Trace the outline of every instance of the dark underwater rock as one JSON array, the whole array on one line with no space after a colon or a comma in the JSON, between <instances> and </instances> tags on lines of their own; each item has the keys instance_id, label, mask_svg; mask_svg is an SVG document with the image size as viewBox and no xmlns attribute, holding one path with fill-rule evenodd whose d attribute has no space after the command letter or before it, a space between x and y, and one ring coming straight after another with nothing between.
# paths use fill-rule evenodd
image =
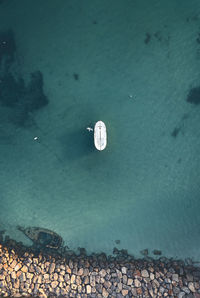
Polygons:
<instances>
[{"instance_id":1,"label":"dark underwater rock","mask_svg":"<svg viewBox=\"0 0 200 298\"><path fill-rule=\"evenodd\" d=\"M143 256L147 256L149 252L148 249L143 249L145 250L141 250L140 252Z\"/></svg>"},{"instance_id":2,"label":"dark underwater rock","mask_svg":"<svg viewBox=\"0 0 200 298\"><path fill-rule=\"evenodd\" d=\"M3 105L9 107L14 107L19 104L20 100L23 98L25 91L24 81L22 79L16 80L12 74L10 73L6 73L0 80L0 101L2 104Z\"/></svg>"},{"instance_id":3,"label":"dark underwater rock","mask_svg":"<svg viewBox=\"0 0 200 298\"><path fill-rule=\"evenodd\" d=\"M48 104L48 100L44 93L43 88L43 77L41 71L36 71L31 74L31 79L28 85L29 86L25 86L24 80L20 77L16 79L10 72L6 72L0 79L0 103L4 106L8 107L12 109L12 118L14 123L23 126L29 118L30 114L37 110L38 110Z\"/></svg>"},{"instance_id":4,"label":"dark underwater rock","mask_svg":"<svg viewBox=\"0 0 200 298\"><path fill-rule=\"evenodd\" d=\"M16 45L13 31L10 29L5 31L0 31L0 106L8 107L9 118L11 122L20 126L23 126L29 122L27 120L31 119L31 115L34 111L38 110L48 104L48 100L43 90L43 76L40 71L36 71L30 74L30 80L27 86L22 76L17 74L13 75L12 71L16 56Z\"/></svg>"},{"instance_id":5,"label":"dark underwater rock","mask_svg":"<svg viewBox=\"0 0 200 298\"><path fill-rule=\"evenodd\" d=\"M189 92L189 93L187 97L187 102L197 105L200 104L200 87L194 87L196 88L192 88Z\"/></svg>"},{"instance_id":6,"label":"dark underwater rock","mask_svg":"<svg viewBox=\"0 0 200 298\"><path fill-rule=\"evenodd\" d=\"M26 91L25 100L24 104L26 105L29 112L32 112L41 108L48 104L48 100L43 91L43 77L41 72L40 71L36 71L32 73L31 74L31 80L27 87Z\"/></svg>"},{"instance_id":7,"label":"dark underwater rock","mask_svg":"<svg viewBox=\"0 0 200 298\"><path fill-rule=\"evenodd\" d=\"M179 133L181 129L180 127L175 127L171 134L172 137L176 138Z\"/></svg>"},{"instance_id":8,"label":"dark underwater rock","mask_svg":"<svg viewBox=\"0 0 200 298\"><path fill-rule=\"evenodd\" d=\"M153 254L156 255L162 255L162 251L160 250L155 250L157 249L153 250Z\"/></svg>"}]
</instances>

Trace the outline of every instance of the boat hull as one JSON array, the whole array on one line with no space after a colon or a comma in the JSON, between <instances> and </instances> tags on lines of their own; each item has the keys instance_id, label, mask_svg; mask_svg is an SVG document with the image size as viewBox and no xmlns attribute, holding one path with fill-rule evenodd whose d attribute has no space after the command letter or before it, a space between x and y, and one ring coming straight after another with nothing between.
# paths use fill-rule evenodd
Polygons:
<instances>
[{"instance_id":1,"label":"boat hull","mask_svg":"<svg viewBox=\"0 0 200 298\"><path fill-rule=\"evenodd\" d=\"M107 145L107 133L105 123L103 121L99 121L95 124L94 131L94 143L97 150L101 151L105 149Z\"/></svg>"},{"instance_id":2,"label":"boat hull","mask_svg":"<svg viewBox=\"0 0 200 298\"><path fill-rule=\"evenodd\" d=\"M18 226L18 229L21 231L30 239L37 245L49 248L55 248L53 249L59 248L62 244L63 241L61 237L56 233L50 230L44 228L34 227L29 227L25 228Z\"/></svg>"}]
</instances>

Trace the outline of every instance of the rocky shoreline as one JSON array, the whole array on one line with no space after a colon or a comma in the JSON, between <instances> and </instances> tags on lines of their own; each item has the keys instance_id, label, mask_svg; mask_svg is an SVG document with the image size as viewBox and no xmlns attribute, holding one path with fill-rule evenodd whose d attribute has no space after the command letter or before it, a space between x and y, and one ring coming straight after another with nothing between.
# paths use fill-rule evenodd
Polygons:
<instances>
[{"instance_id":1,"label":"rocky shoreline","mask_svg":"<svg viewBox=\"0 0 200 298\"><path fill-rule=\"evenodd\" d=\"M126 251L118 251L117 257L107 256L104 254L94 254L87 256L84 249L80 249L80 254L78 255L72 253L64 255L53 251L37 252L20 244L14 246L3 243L0 246L0 296L5 297L65 297L123 297L193 297L200 298L200 269L191 264L187 266L184 261L162 258L155 260L150 258L136 259L128 255Z\"/></svg>"}]
</instances>

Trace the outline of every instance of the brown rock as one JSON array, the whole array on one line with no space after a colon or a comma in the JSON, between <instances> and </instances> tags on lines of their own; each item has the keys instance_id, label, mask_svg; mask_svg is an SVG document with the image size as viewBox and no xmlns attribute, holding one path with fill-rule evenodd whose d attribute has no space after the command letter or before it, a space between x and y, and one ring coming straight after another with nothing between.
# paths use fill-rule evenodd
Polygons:
<instances>
[{"instance_id":1,"label":"brown rock","mask_svg":"<svg viewBox=\"0 0 200 298\"><path fill-rule=\"evenodd\" d=\"M127 272L127 268L125 267L123 267L121 268L122 274L126 274Z\"/></svg>"},{"instance_id":2,"label":"brown rock","mask_svg":"<svg viewBox=\"0 0 200 298\"><path fill-rule=\"evenodd\" d=\"M10 267L14 269L17 264L17 262L18 261L14 260L13 261L10 265Z\"/></svg>"},{"instance_id":3,"label":"brown rock","mask_svg":"<svg viewBox=\"0 0 200 298\"><path fill-rule=\"evenodd\" d=\"M196 292L194 285L194 283L193 282L189 282L188 285L188 289L189 287L190 291L194 293L195 292Z\"/></svg>"},{"instance_id":4,"label":"brown rock","mask_svg":"<svg viewBox=\"0 0 200 298\"><path fill-rule=\"evenodd\" d=\"M109 281L105 281L104 284L103 284L106 289L110 288L112 285L113 284Z\"/></svg>"},{"instance_id":5,"label":"brown rock","mask_svg":"<svg viewBox=\"0 0 200 298\"><path fill-rule=\"evenodd\" d=\"M124 296L128 295L128 290L124 289L122 291L122 295Z\"/></svg>"},{"instance_id":6,"label":"brown rock","mask_svg":"<svg viewBox=\"0 0 200 298\"><path fill-rule=\"evenodd\" d=\"M74 274L71 276L71 284L75 283L76 277Z\"/></svg>"},{"instance_id":7,"label":"brown rock","mask_svg":"<svg viewBox=\"0 0 200 298\"><path fill-rule=\"evenodd\" d=\"M40 284L42 283L42 275L40 275L42 274L38 275L38 277L35 276L37 279L37 283ZM34 284L36 281L34 282L34 278L33 281Z\"/></svg>"},{"instance_id":8,"label":"brown rock","mask_svg":"<svg viewBox=\"0 0 200 298\"><path fill-rule=\"evenodd\" d=\"M106 272L103 268L99 273L99 274L101 277L105 277L107 273Z\"/></svg>"},{"instance_id":9,"label":"brown rock","mask_svg":"<svg viewBox=\"0 0 200 298\"><path fill-rule=\"evenodd\" d=\"M11 277L12 279L16 279L16 272L14 271L12 272L11 273Z\"/></svg>"},{"instance_id":10,"label":"brown rock","mask_svg":"<svg viewBox=\"0 0 200 298\"><path fill-rule=\"evenodd\" d=\"M51 282L51 286L54 290L58 285L58 281L54 280L56 281Z\"/></svg>"},{"instance_id":11,"label":"brown rock","mask_svg":"<svg viewBox=\"0 0 200 298\"><path fill-rule=\"evenodd\" d=\"M86 289L87 294L91 294L91 287L92 286L88 285L87 284Z\"/></svg>"},{"instance_id":12,"label":"brown rock","mask_svg":"<svg viewBox=\"0 0 200 298\"><path fill-rule=\"evenodd\" d=\"M22 272L26 273L28 271L28 267L24 265L21 269Z\"/></svg>"},{"instance_id":13,"label":"brown rock","mask_svg":"<svg viewBox=\"0 0 200 298\"><path fill-rule=\"evenodd\" d=\"M70 275L69 274L65 274L64 278L65 282L66 282L70 280Z\"/></svg>"},{"instance_id":14,"label":"brown rock","mask_svg":"<svg viewBox=\"0 0 200 298\"><path fill-rule=\"evenodd\" d=\"M79 285L83 282L82 281L79 275L78 277L77 275L76 280L76 284Z\"/></svg>"},{"instance_id":15,"label":"brown rock","mask_svg":"<svg viewBox=\"0 0 200 298\"><path fill-rule=\"evenodd\" d=\"M84 284L89 284L89 277L87 276L85 276L84 280Z\"/></svg>"},{"instance_id":16,"label":"brown rock","mask_svg":"<svg viewBox=\"0 0 200 298\"><path fill-rule=\"evenodd\" d=\"M19 276L21 282L22 282L26 281L26 276L24 272L21 272L20 278Z\"/></svg>"},{"instance_id":17,"label":"brown rock","mask_svg":"<svg viewBox=\"0 0 200 298\"><path fill-rule=\"evenodd\" d=\"M72 284L71 287L72 290L76 290L77 289L77 285L76 284Z\"/></svg>"},{"instance_id":18,"label":"brown rock","mask_svg":"<svg viewBox=\"0 0 200 298\"><path fill-rule=\"evenodd\" d=\"M78 285L78 293L82 293L82 286L80 285Z\"/></svg>"},{"instance_id":19,"label":"brown rock","mask_svg":"<svg viewBox=\"0 0 200 298\"><path fill-rule=\"evenodd\" d=\"M147 270L145 269L146 270L142 270L141 273L142 277L146 278L149 277L149 274Z\"/></svg>"},{"instance_id":20,"label":"brown rock","mask_svg":"<svg viewBox=\"0 0 200 298\"><path fill-rule=\"evenodd\" d=\"M26 275L27 279L32 279L33 277L33 273L30 273L28 271Z\"/></svg>"},{"instance_id":21,"label":"brown rock","mask_svg":"<svg viewBox=\"0 0 200 298\"><path fill-rule=\"evenodd\" d=\"M105 298L106 298L110 295L109 294L103 286L102 292L102 296Z\"/></svg>"},{"instance_id":22,"label":"brown rock","mask_svg":"<svg viewBox=\"0 0 200 298\"><path fill-rule=\"evenodd\" d=\"M64 282L64 278L63 275L59 275L58 280L60 282Z\"/></svg>"},{"instance_id":23,"label":"brown rock","mask_svg":"<svg viewBox=\"0 0 200 298\"><path fill-rule=\"evenodd\" d=\"M134 274L135 276L139 276L140 278L141 274L139 270L136 270Z\"/></svg>"},{"instance_id":24,"label":"brown rock","mask_svg":"<svg viewBox=\"0 0 200 298\"><path fill-rule=\"evenodd\" d=\"M21 270L19 269L23 266L19 263L15 266L14 270L16 271Z\"/></svg>"},{"instance_id":25,"label":"brown rock","mask_svg":"<svg viewBox=\"0 0 200 298\"><path fill-rule=\"evenodd\" d=\"M58 274L56 273L53 274L53 279L56 280L58 280Z\"/></svg>"},{"instance_id":26,"label":"brown rock","mask_svg":"<svg viewBox=\"0 0 200 298\"><path fill-rule=\"evenodd\" d=\"M77 273L77 275L82 276L84 271L83 272L83 268L80 268Z\"/></svg>"},{"instance_id":27,"label":"brown rock","mask_svg":"<svg viewBox=\"0 0 200 298\"><path fill-rule=\"evenodd\" d=\"M142 295L142 289L141 288L137 288L137 293L138 295Z\"/></svg>"},{"instance_id":28,"label":"brown rock","mask_svg":"<svg viewBox=\"0 0 200 298\"><path fill-rule=\"evenodd\" d=\"M122 283L126 285L127 283L127 276L125 275L123 275L122 281L124 282Z\"/></svg>"},{"instance_id":29,"label":"brown rock","mask_svg":"<svg viewBox=\"0 0 200 298\"><path fill-rule=\"evenodd\" d=\"M71 270L67 265L66 267L66 272L70 274L71 274Z\"/></svg>"},{"instance_id":30,"label":"brown rock","mask_svg":"<svg viewBox=\"0 0 200 298\"><path fill-rule=\"evenodd\" d=\"M13 285L15 289L18 289L19 287L19 279L17 279L15 280Z\"/></svg>"},{"instance_id":31,"label":"brown rock","mask_svg":"<svg viewBox=\"0 0 200 298\"><path fill-rule=\"evenodd\" d=\"M123 286L121 282L117 284L117 286L119 290L120 291L121 291Z\"/></svg>"},{"instance_id":32,"label":"brown rock","mask_svg":"<svg viewBox=\"0 0 200 298\"><path fill-rule=\"evenodd\" d=\"M44 280L48 280L49 278L49 274L44 274L43 276Z\"/></svg>"},{"instance_id":33,"label":"brown rock","mask_svg":"<svg viewBox=\"0 0 200 298\"><path fill-rule=\"evenodd\" d=\"M133 279L129 278L127 282L127 285L130 286L133 284Z\"/></svg>"},{"instance_id":34,"label":"brown rock","mask_svg":"<svg viewBox=\"0 0 200 298\"><path fill-rule=\"evenodd\" d=\"M135 279L134 282L135 287L137 288L141 286L141 282L137 279Z\"/></svg>"},{"instance_id":35,"label":"brown rock","mask_svg":"<svg viewBox=\"0 0 200 298\"><path fill-rule=\"evenodd\" d=\"M55 263L51 263L49 269L49 273L52 274L54 272L56 264L55 266Z\"/></svg>"},{"instance_id":36,"label":"brown rock","mask_svg":"<svg viewBox=\"0 0 200 298\"><path fill-rule=\"evenodd\" d=\"M5 280L5 275L1 274L0 275L0 280Z\"/></svg>"}]
</instances>

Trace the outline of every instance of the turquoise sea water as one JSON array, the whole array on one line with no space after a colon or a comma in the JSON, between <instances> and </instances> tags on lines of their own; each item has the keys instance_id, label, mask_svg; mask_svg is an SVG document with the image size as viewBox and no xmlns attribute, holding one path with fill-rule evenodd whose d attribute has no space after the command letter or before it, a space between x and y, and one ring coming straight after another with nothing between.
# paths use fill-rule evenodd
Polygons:
<instances>
[{"instance_id":1,"label":"turquoise sea water","mask_svg":"<svg viewBox=\"0 0 200 298\"><path fill-rule=\"evenodd\" d=\"M0 5L0 32L11 30L16 44L14 55L9 61L8 71L16 78L20 76L29 84L31 72L41 71L43 79L43 91L49 102L39 109L24 111L23 94L17 95L17 104L9 105L2 101L1 85L0 85L0 229L5 229L8 235L27 244L32 244L21 232L16 229L16 225L44 227L58 232L70 248L85 247L89 253L103 251L111 254L113 247L124 248L137 257L142 249L160 249L165 256L200 259L200 218L199 214L200 202L200 105L187 101L190 90L200 85L200 2L196 0L172 0L168 1L160 0L109 0L87 0L83 1L73 0L3 0ZM99 120L104 121L107 127L108 137L108 145L105 151L99 152L94 148L92 135L85 128ZM4 96L12 101L16 94L10 86ZM5 70L2 62L0 72L2 81ZM116 244L114 240L120 240L120 244Z\"/></svg>"}]
</instances>

